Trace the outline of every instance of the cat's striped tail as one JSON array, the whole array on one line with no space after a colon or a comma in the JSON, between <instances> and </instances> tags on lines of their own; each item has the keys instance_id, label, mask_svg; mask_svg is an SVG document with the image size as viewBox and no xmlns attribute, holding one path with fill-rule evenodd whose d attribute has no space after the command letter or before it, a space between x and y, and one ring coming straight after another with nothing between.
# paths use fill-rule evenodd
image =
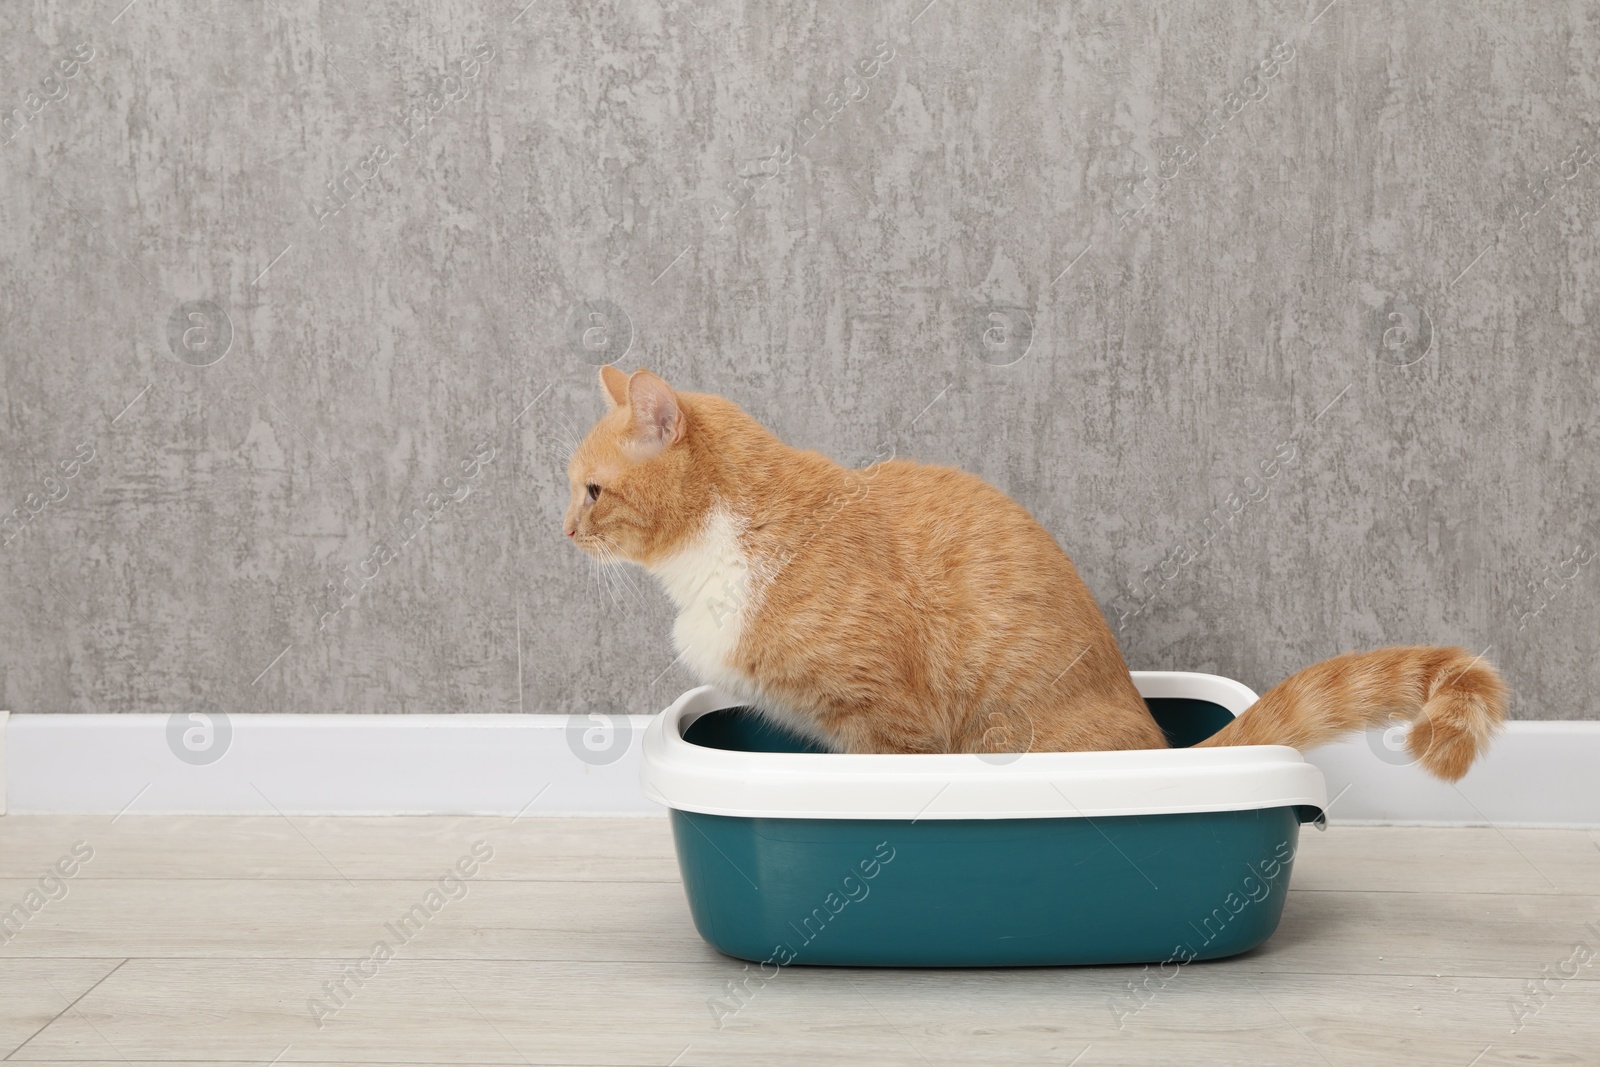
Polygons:
<instances>
[{"instance_id":1,"label":"cat's striped tail","mask_svg":"<svg viewBox=\"0 0 1600 1067\"><path fill-rule=\"evenodd\" d=\"M1460 780L1499 728L1504 717L1508 689L1491 664L1461 648L1414 646L1344 654L1306 668L1273 687L1229 725L1196 747L1270 744L1287 745L1305 751L1359 730L1410 720L1407 749L1427 771L1446 781Z\"/></svg>"}]
</instances>

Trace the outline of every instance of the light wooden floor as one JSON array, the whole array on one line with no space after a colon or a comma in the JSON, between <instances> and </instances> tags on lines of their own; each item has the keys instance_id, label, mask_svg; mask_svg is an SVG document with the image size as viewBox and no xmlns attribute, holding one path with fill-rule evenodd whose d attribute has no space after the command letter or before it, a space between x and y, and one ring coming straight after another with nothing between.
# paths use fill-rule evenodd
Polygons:
<instances>
[{"instance_id":1,"label":"light wooden floor","mask_svg":"<svg viewBox=\"0 0 1600 1067\"><path fill-rule=\"evenodd\" d=\"M1140 1008L1126 993L1139 968L910 972L788 968L718 1029L709 1003L743 967L705 947L690 925L665 820L129 817L7 817L0 820L0 914L39 889L43 905L0 951L0 1050L9 1061L54 1063L583 1064L1174 1064L1434 1064L1457 1067L1539 1063L1600 1064L1600 964L1574 948L1600 949L1600 835L1579 831L1341 828L1304 834L1283 925L1266 947L1240 959L1185 967ZM307 1004L380 939L478 841L494 850L458 899L450 900L319 1028ZM63 884L40 879L81 840L94 856ZM1519 1029L1514 1014L1540 976L1547 979Z\"/></svg>"}]
</instances>

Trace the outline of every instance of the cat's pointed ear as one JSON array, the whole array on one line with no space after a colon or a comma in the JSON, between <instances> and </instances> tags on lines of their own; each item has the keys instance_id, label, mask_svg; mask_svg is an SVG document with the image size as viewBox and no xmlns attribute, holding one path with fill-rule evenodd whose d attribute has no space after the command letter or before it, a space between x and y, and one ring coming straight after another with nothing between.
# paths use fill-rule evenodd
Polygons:
<instances>
[{"instance_id":1,"label":"cat's pointed ear","mask_svg":"<svg viewBox=\"0 0 1600 1067\"><path fill-rule=\"evenodd\" d=\"M610 364L601 367L599 374L600 380L608 405L608 409L613 409L628 401L628 376Z\"/></svg>"},{"instance_id":2,"label":"cat's pointed ear","mask_svg":"<svg viewBox=\"0 0 1600 1067\"><path fill-rule=\"evenodd\" d=\"M685 425L684 414L674 393L665 381L648 371L640 369L627 379L627 396L632 418L632 449L638 458L645 459L652 457L683 438Z\"/></svg>"}]
</instances>

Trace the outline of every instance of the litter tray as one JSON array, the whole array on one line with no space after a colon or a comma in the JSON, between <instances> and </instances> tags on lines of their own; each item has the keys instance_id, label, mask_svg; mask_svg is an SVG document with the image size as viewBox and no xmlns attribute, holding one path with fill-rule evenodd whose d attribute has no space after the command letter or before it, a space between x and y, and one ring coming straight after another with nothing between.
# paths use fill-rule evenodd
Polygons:
<instances>
[{"instance_id":1,"label":"litter tray","mask_svg":"<svg viewBox=\"0 0 1600 1067\"><path fill-rule=\"evenodd\" d=\"M1257 699L1245 685L1215 675L1135 671L1132 677L1174 749L1109 752L958 755L858 755L829 753L765 720L708 685L689 691L650 723L643 742L644 793L668 807L685 891L696 927L706 941L729 956L771 964L944 967L1185 962L1231 956L1261 945L1275 930L1284 906L1301 822L1320 820L1327 793L1321 772L1289 746L1190 749Z\"/></svg>"}]
</instances>

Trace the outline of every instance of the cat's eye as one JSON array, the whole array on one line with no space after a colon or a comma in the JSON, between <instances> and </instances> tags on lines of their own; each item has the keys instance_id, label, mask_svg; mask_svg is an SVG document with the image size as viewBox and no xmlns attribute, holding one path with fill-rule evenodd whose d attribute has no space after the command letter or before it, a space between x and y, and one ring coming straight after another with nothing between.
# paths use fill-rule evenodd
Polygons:
<instances>
[{"instance_id":1,"label":"cat's eye","mask_svg":"<svg viewBox=\"0 0 1600 1067\"><path fill-rule=\"evenodd\" d=\"M597 501L601 493L601 487L593 483L588 483L586 487L588 499L591 503Z\"/></svg>"}]
</instances>

